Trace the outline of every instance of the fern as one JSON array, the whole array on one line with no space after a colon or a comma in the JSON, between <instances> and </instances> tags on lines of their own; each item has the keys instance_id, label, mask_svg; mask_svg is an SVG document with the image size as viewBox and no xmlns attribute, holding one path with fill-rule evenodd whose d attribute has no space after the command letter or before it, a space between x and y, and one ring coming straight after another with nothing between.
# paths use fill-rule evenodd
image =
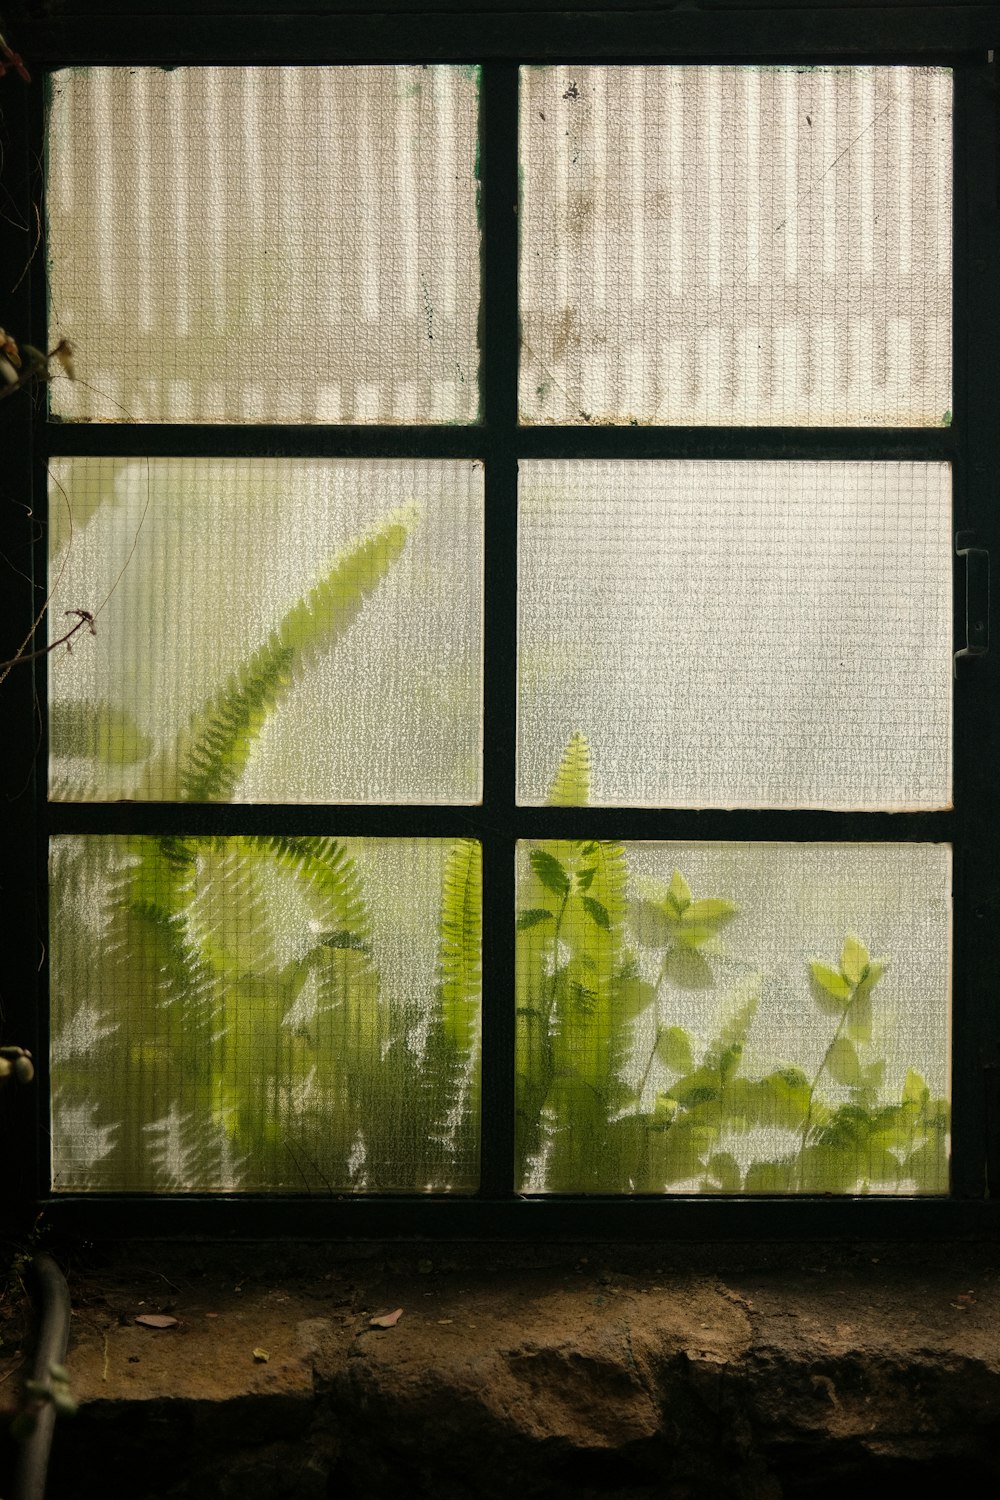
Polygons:
<instances>
[{"instance_id":1,"label":"fern","mask_svg":"<svg viewBox=\"0 0 1000 1500\"><path fill-rule=\"evenodd\" d=\"M460 839L449 851L443 877L438 966L443 1029L446 1039L459 1057L467 1057L475 1044L481 984L481 917L482 895L481 846L475 839Z\"/></svg>"},{"instance_id":2,"label":"fern","mask_svg":"<svg viewBox=\"0 0 1000 1500\"><path fill-rule=\"evenodd\" d=\"M241 840L246 846L266 853L301 885L318 921L322 924L320 943L329 948L346 947L362 948L369 935L370 921L360 876L355 863L342 841L328 837L311 836L249 835Z\"/></svg>"},{"instance_id":3,"label":"fern","mask_svg":"<svg viewBox=\"0 0 1000 1500\"><path fill-rule=\"evenodd\" d=\"M571 735L548 793L546 803L551 806L587 806L589 798L590 778L590 753L588 741L582 732L576 731Z\"/></svg>"},{"instance_id":4,"label":"fern","mask_svg":"<svg viewBox=\"0 0 1000 1500\"><path fill-rule=\"evenodd\" d=\"M145 794L160 800L229 801L255 742L268 719L292 686L316 660L342 637L358 615L367 597L379 586L403 550L416 514L413 507L399 509L377 530L338 557L324 577L290 609L265 642L232 673L222 689L195 714L170 751L150 763L145 776Z\"/></svg>"}]
</instances>

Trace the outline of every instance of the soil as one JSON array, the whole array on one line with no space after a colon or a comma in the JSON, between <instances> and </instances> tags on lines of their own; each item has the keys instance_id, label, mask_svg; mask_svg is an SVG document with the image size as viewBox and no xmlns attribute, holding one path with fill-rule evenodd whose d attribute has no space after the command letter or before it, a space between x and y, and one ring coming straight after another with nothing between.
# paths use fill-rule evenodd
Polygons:
<instances>
[{"instance_id":1,"label":"soil","mask_svg":"<svg viewBox=\"0 0 1000 1500\"><path fill-rule=\"evenodd\" d=\"M980 1487L1000 1479L1000 1270L993 1247L607 1247L136 1245L64 1255L74 1305L68 1365L79 1414L57 1424L48 1500L120 1495L126 1500L157 1500L398 1495L529 1500L536 1496L631 1497L715 1495L750 1500L831 1496L921 1477ZM14 1410L27 1347L26 1301L9 1296L3 1305L0 1400ZM402 1309L393 1327L372 1322ZM175 1319L158 1328L138 1319Z\"/></svg>"}]
</instances>

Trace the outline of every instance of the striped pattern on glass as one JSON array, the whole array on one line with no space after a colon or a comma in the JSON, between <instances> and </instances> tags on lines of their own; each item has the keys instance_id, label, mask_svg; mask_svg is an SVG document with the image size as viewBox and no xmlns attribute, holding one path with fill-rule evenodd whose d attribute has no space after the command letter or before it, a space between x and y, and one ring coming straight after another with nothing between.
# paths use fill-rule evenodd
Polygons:
<instances>
[{"instance_id":1,"label":"striped pattern on glass","mask_svg":"<svg viewBox=\"0 0 1000 1500\"><path fill-rule=\"evenodd\" d=\"M52 840L50 906L53 1187L67 1191L237 1192L242 1191L473 1191L479 1178L480 846L471 840L60 836Z\"/></svg>"},{"instance_id":2,"label":"striped pattern on glass","mask_svg":"<svg viewBox=\"0 0 1000 1500\"><path fill-rule=\"evenodd\" d=\"M58 380L51 391L52 411L74 421L454 423L475 421L478 408L479 233L476 202L477 69L452 67L205 68L83 68L54 74L49 111L47 194L51 332L74 342L79 383Z\"/></svg>"},{"instance_id":3,"label":"striped pattern on glass","mask_svg":"<svg viewBox=\"0 0 1000 1500\"><path fill-rule=\"evenodd\" d=\"M584 842L546 840L518 846L517 980L517 1185L526 1192L944 1194L948 1188L951 917L951 849L946 845Z\"/></svg>"},{"instance_id":4,"label":"striped pattern on glass","mask_svg":"<svg viewBox=\"0 0 1000 1500\"><path fill-rule=\"evenodd\" d=\"M276 802L477 803L481 794L482 589L483 468L470 462L373 460L66 458L51 463L52 637L65 629L63 611L84 608L94 613L97 633L49 656L50 787L53 799Z\"/></svg>"},{"instance_id":5,"label":"striped pattern on glass","mask_svg":"<svg viewBox=\"0 0 1000 1500\"><path fill-rule=\"evenodd\" d=\"M552 67L521 70L521 411L524 422L725 425L941 425L951 420L951 73L937 68Z\"/></svg>"},{"instance_id":6,"label":"striped pattern on glass","mask_svg":"<svg viewBox=\"0 0 1000 1500\"><path fill-rule=\"evenodd\" d=\"M824 462L620 461L526 461L520 472L518 800L525 805L545 802L565 745L577 733L590 749L590 801L605 806L881 809L941 808L950 805L952 744L952 577L949 467L941 464Z\"/></svg>"}]
</instances>

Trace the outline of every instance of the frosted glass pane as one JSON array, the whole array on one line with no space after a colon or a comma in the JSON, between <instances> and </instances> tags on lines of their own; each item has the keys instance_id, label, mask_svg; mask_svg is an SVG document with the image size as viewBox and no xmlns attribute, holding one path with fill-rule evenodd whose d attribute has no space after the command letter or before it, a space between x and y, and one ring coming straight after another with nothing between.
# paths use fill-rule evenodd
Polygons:
<instances>
[{"instance_id":1,"label":"frosted glass pane","mask_svg":"<svg viewBox=\"0 0 1000 1500\"><path fill-rule=\"evenodd\" d=\"M84 608L95 614L97 635L76 638L71 655L56 650L49 658L51 793L55 799L322 802L477 802L481 792L482 468L466 461L75 459L53 461L50 626L53 639L67 628L63 611Z\"/></svg>"},{"instance_id":2,"label":"frosted glass pane","mask_svg":"<svg viewBox=\"0 0 1000 1500\"><path fill-rule=\"evenodd\" d=\"M521 70L521 410L524 421L751 425L938 425L951 420L951 74L936 68L557 67Z\"/></svg>"},{"instance_id":3,"label":"frosted glass pane","mask_svg":"<svg viewBox=\"0 0 1000 1500\"><path fill-rule=\"evenodd\" d=\"M517 1023L517 1179L524 1192L945 1193L948 1186L951 852L945 845L720 843L628 843L545 841L518 848Z\"/></svg>"},{"instance_id":4,"label":"frosted glass pane","mask_svg":"<svg viewBox=\"0 0 1000 1500\"><path fill-rule=\"evenodd\" d=\"M340 422L469 422L478 408L479 234L476 201L477 69L466 67L205 68L85 68L54 74L49 107L47 205L49 230L51 330L74 343L79 383L58 380L51 391L54 412L76 420Z\"/></svg>"},{"instance_id":5,"label":"frosted glass pane","mask_svg":"<svg viewBox=\"0 0 1000 1500\"><path fill-rule=\"evenodd\" d=\"M597 805L716 807L934 808L949 805L951 792L952 584L949 469L946 465L884 463L539 461L521 465L520 526L518 797L523 804L548 801L560 760L572 740L590 754L590 800ZM561 800L586 801L582 791Z\"/></svg>"},{"instance_id":6,"label":"frosted glass pane","mask_svg":"<svg viewBox=\"0 0 1000 1500\"><path fill-rule=\"evenodd\" d=\"M53 1186L71 1191L471 1191L477 1186L479 1137L480 848L474 841L305 838L59 837L52 840L50 906Z\"/></svg>"}]
</instances>

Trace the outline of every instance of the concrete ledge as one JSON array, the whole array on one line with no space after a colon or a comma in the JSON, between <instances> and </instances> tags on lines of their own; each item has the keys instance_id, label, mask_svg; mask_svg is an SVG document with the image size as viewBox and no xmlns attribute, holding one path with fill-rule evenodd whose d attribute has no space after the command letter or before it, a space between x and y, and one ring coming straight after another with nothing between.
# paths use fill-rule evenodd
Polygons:
<instances>
[{"instance_id":1,"label":"concrete ledge","mask_svg":"<svg viewBox=\"0 0 1000 1500\"><path fill-rule=\"evenodd\" d=\"M80 1415L58 1425L49 1500L83 1500L117 1494L140 1500L415 1496L527 1500L536 1496L612 1497L715 1496L768 1500L800 1495L815 1500L919 1477L981 1487L1000 1478L1000 1268L994 1246L868 1246L590 1247L396 1246L145 1246L70 1269L75 1314L68 1362ZM147 1312L177 1317L174 1327L152 1330L133 1321ZM372 1328L371 1317L402 1307L396 1327ZM9 1406L17 1381L0 1385Z\"/></svg>"}]
</instances>

